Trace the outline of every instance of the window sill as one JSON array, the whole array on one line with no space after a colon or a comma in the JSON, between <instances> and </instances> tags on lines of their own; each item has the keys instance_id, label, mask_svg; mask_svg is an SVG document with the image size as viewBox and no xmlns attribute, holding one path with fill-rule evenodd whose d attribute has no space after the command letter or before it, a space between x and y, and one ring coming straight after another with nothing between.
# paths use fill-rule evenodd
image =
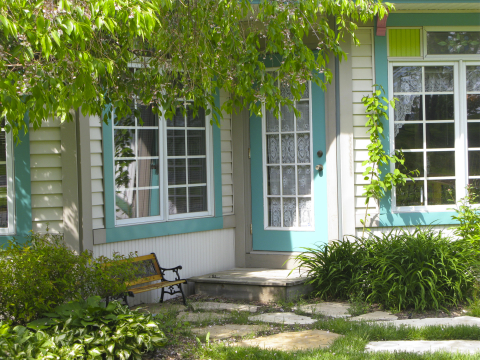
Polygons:
<instances>
[{"instance_id":1,"label":"window sill","mask_svg":"<svg viewBox=\"0 0 480 360\"><path fill-rule=\"evenodd\" d=\"M212 216L208 217L181 219L173 221L154 222L135 224L123 225L105 229L105 242L107 243L156 237L212 230L223 229L223 216L215 217ZM95 245L104 242L102 241L95 241Z\"/></svg>"}]
</instances>

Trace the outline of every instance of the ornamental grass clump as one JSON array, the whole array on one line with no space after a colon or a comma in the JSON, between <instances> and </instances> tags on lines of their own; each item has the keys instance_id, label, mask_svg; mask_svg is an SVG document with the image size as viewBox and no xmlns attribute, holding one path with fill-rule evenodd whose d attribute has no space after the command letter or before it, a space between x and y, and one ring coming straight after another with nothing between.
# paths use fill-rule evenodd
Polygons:
<instances>
[{"instance_id":1,"label":"ornamental grass clump","mask_svg":"<svg viewBox=\"0 0 480 360\"><path fill-rule=\"evenodd\" d=\"M296 258L300 268L308 271L308 283L314 285L314 294L324 299L333 298L346 300L361 293L369 303L378 303L387 308L400 310L410 308L417 310L442 309L457 305L471 295L475 287L479 273L479 248L472 249L471 243L463 238L453 239L447 237L440 231L436 231L429 227L417 228L410 232L406 230L394 230L377 236L370 232L367 237L346 238L314 249L308 249Z\"/></svg>"}]
</instances>

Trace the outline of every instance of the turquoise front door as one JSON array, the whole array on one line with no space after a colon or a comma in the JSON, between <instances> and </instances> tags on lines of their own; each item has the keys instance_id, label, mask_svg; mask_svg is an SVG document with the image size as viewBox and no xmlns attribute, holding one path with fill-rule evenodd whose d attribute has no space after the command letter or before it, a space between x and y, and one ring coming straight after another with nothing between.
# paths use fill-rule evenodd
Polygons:
<instances>
[{"instance_id":1,"label":"turquoise front door","mask_svg":"<svg viewBox=\"0 0 480 360\"><path fill-rule=\"evenodd\" d=\"M301 251L303 247L308 247L327 242L327 202L326 175L329 167L325 162L326 145L325 136L325 97L321 88L312 83L307 88L300 101L294 103L302 116L296 117L293 111L289 111L287 107L281 107L280 118L275 118L272 113L264 111L263 118L252 116L250 122L252 204L252 226L253 250L264 251ZM281 85L282 94L290 94L288 86Z\"/></svg>"}]
</instances>

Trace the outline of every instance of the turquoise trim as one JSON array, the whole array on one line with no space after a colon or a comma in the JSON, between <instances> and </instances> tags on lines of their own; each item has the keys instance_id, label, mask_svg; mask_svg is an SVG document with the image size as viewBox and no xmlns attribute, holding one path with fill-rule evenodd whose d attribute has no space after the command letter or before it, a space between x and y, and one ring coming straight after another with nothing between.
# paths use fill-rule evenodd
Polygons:
<instances>
[{"instance_id":1,"label":"turquoise trim","mask_svg":"<svg viewBox=\"0 0 480 360\"><path fill-rule=\"evenodd\" d=\"M458 223L451 218L455 213L451 211L441 212L436 212L396 213L392 212L391 196L390 191L380 202L379 226L402 226L425 225L433 224L438 225L444 225L455 224ZM389 15L387 22L387 27L414 26L461 26L478 25L480 22L480 14L473 13L417 14L396 14L394 13ZM385 96L390 99L388 92L388 71L387 48L387 37L375 35L374 39L375 49L375 73L376 83L383 86L386 92ZM389 141L390 137L388 124L385 124L384 132L385 138L382 142L384 148L389 149Z\"/></svg>"},{"instance_id":2,"label":"turquoise trim","mask_svg":"<svg viewBox=\"0 0 480 360\"><path fill-rule=\"evenodd\" d=\"M29 131L25 134L19 133L20 144L14 145L14 162L15 184L15 207L16 229L15 235L9 236L0 236L0 247L14 239L21 243L26 242L32 230L31 190L30 159L30 152ZM28 115L25 115L25 121L28 127Z\"/></svg>"},{"instance_id":3,"label":"turquoise trim","mask_svg":"<svg viewBox=\"0 0 480 360\"><path fill-rule=\"evenodd\" d=\"M203 231L223 229L222 198L221 157L221 147L220 130L217 125L212 125L213 157L214 189L214 216L210 217L197 218L163 222L157 222L119 226L115 226L115 208L114 171L113 160L114 156L113 151L113 126L111 121L109 124L102 123L103 137L104 184L106 241L107 243L147 238ZM219 90L215 95L215 103L219 108L220 102ZM111 111L108 108L104 111Z\"/></svg>"},{"instance_id":4,"label":"turquoise trim","mask_svg":"<svg viewBox=\"0 0 480 360\"><path fill-rule=\"evenodd\" d=\"M480 13L443 13L437 14L415 13L393 13L388 16L387 23L387 27L416 26L478 26L480 23Z\"/></svg>"},{"instance_id":5,"label":"turquoise trim","mask_svg":"<svg viewBox=\"0 0 480 360\"><path fill-rule=\"evenodd\" d=\"M314 219L315 231L280 231L264 229L264 208L262 146L262 119L254 115L250 117L251 174L252 188L252 215L253 249L267 251L300 251L305 247L311 247L317 244L328 243L327 231L328 227L327 206L327 188L326 183L328 167L325 163L325 155L320 158L316 155L316 150L323 150L326 154L325 123L325 96L321 88L312 82L312 112L313 162L313 166L320 164L324 166L324 170L320 172L314 170L314 203L315 215Z\"/></svg>"}]
</instances>

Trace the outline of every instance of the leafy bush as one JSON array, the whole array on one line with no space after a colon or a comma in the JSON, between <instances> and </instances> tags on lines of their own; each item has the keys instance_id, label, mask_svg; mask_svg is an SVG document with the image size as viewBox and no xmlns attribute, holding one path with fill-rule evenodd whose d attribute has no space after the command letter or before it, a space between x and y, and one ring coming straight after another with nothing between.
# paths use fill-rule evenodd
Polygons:
<instances>
[{"instance_id":1,"label":"leafy bush","mask_svg":"<svg viewBox=\"0 0 480 360\"><path fill-rule=\"evenodd\" d=\"M456 212L456 215L452 216L453 219L459 222L458 226L452 228L455 236L456 236L472 243L472 246L476 246L480 245L480 208L471 206L474 204L478 204L479 197L475 191L476 189L469 184L466 189L467 191L467 196L461 199L457 207L452 209ZM452 190L449 195L453 198Z\"/></svg>"},{"instance_id":2,"label":"leafy bush","mask_svg":"<svg viewBox=\"0 0 480 360\"><path fill-rule=\"evenodd\" d=\"M352 294L356 294L360 292L362 287L362 279L364 276L362 261L366 254L366 250L361 242L351 242L347 238L324 245L321 245L316 248L305 248L306 251L297 256L296 259L302 269L307 271L308 278L307 283L313 285L316 295L324 298L349 299Z\"/></svg>"},{"instance_id":3,"label":"leafy bush","mask_svg":"<svg viewBox=\"0 0 480 360\"><path fill-rule=\"evenodd\" d=\"M455 305L464 300L474 290L479 266L479 249L471 247L469 242L461 238L453 240L430 228L418 228L411 233L405 230L393 231L377 236L370 233L368 238L356 238L353 242L347 239L326 245L319 249L309 249L297 257L299 267L308 269L309 283L314 285L316 294L323 298L332 297L346 300L356 294L363 294L370 303L379 303L388 308L404 309L413 307L417 310L437 309Z\"/></svg>"},{"instance_id":4,"label":"leafy bush","mask_svg":"<svg viewBox=\"0 0 480 360\"><path fill-rule=\"evenodd\" d=\"M116 262L109 265L112 261L104 257L94 258L91 252L86 251L78 255L65 245L60 235L46 234L32 234L27 244L21 244L11 241L0 253L0 309L0 317L4 319L10 319L19 324L24 324L37 318L41 313L48 312L57 305L73 300L85 299L93 295L105 296L120 293L126 291L126 282L133 279L135 275L135 267L131 261ZM118 260L132 258L133 254L126 258L115 253L112 260Z\"/></svg>"},{"instance_id":5,"label":"leafy bush","mask_svg":"<svg viewBox=\"0 0 480 360\"><path fill-rule=\"evenodd\" d=\"M43 359L47 358L58 359L141 359L141 354L152 349L166 344L166 338L150 314L145 314L131 310L115 301L106 306L102 303L100 297L91 297L84 301L78 301L60 305L53 309L52 313L45 314L47 318L37 320L28 324L28 328L21 326L12 327L9 323L0 323L0 358L17 359Z\"/></svg>"}]
</instances>

